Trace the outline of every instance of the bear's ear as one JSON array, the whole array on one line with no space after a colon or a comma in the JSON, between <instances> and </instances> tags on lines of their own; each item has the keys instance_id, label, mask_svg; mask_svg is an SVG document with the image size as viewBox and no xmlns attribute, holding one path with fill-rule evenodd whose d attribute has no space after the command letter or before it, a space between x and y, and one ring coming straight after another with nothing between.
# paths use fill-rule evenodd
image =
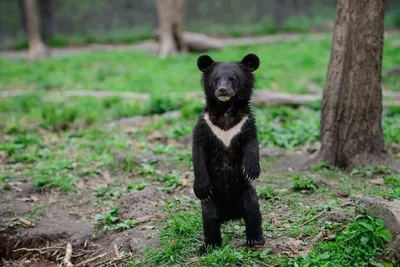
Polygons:
<instances>
[{"instance_id":1,"label":"bear's ear","mask_svg":"<svg viewBox=\"0 0 400 267\"><path fill-rule=\"evenodd\" d=\"M241 63L251 72L252 72L258 69L259 65L260 65L260 61L258 56L254 54L248 54L242 59Z\"/></svg>"},{"instance_id":2,"label":"bear's ear","mask_svg":"<svg viewBox=\"0 0 400 267\"><path fill-rule=\"evenodd\" d=\"M210 56L206 55L203 55L199 57L197 61L197 66L199 69L199 70L203 72L211 66L214 62L212 58Z\"/></svg>"}]
</instances>

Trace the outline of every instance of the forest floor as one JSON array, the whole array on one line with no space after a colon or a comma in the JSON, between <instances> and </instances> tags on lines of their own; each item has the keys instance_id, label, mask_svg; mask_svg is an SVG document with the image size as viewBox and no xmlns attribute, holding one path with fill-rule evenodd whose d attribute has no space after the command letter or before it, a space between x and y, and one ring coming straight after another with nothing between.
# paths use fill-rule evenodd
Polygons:
<instances>
[{"instance_id":1,"label":"forest floor","mask_svg":"<svg viewBox=\"0 0 400 267\"><path fill-rule=\"evenodd\" d=\"M199 82L200 74L195 64L198 54L181 55L162 60L147 51L116 51L87 53L55 57L33 63L22 59L0 59L0 217L0 255L5 266L56 266L65 258L67 243L72 245L71 262L76 266L327 266L353 266L384 263L388 266L396 266L391 251L381 245L390 238L380 227L380 221L368 216L356 217L355 198L361 196L374 196L389 199L400 199L400 175L387 167L358 167L347 173L324 163L308 165L308 160L318 150L320 105L319 100L299 107L279 106L253 106L259 133L262 174L254 183L258 191L263 217L263 227L267 242L265 246L252 249L245 247L244 224L241 220L223 225L223 248L199 258L196 253L202 241L200 205L192 190L193 178L191 159L191 132L203 105L202 99L181 98L186 92L201 91ZM303 36L299 39L277 43L226 47L222 51L209 53L217 60L238 60L250 51L261 57L261 68L256 72L257 88L267 88L275 92L304 93L321 89L324 83L330 50L330 35L322 38ZM384 109L383 124L385 140L394 157L400 160L400 110L398 106L389 106ZM389 36L385 41L383 64L384 71L400 65L400 56L397 45L400 36ZM382 80L385 91L395 92L400 89L400 77L392 76ZM148 93L150 98L138 99L120 97L121 92ZM106 93L98 97L67 95L80 90ZM15 91L26 93L15 95Z\"/></svg>"}]
</instances>

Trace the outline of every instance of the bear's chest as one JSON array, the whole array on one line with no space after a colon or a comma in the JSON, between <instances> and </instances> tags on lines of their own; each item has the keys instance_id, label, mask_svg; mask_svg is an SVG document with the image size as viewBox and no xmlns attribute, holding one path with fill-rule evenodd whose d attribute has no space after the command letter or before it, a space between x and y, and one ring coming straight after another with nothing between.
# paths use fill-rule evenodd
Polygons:
<instances>
[{"instance_id":1,"label":"bear's chest","mask_svg":"<svg viewBox=\"0 0 400 267\"><path fill-rule=\"evenodd\" d=\"M210 130L213 136L216 140L220 141L225 148L230 148L231 145L234 138L241 134L243 126L248 119L248 115L242 118L238 122L227 129L224 129L217 125L213 123L210 119L209 115L206 112L204 115L204 119Z\"/></svg>"}]
</instances>

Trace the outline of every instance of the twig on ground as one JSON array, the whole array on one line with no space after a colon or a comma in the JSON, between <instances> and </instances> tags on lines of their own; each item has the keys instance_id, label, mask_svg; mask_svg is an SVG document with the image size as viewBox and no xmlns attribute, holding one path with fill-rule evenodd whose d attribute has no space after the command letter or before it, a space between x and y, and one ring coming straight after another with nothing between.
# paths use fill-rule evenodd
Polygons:
<instances>
[{"instance_id":1,"label":"twig on ground","mask_svg":"<svg viewBox=\"0 0 400 267\"><path fill-rule=\"evenodd\" d=\"M113 247L114 247L114 251L116 259L119 259L121 257L119 252L117 244L114 244Z\"/></svg>"},{"instance_id":2,"label":"twig on ground","mask_svg":"<svg viewBox=\"0 0 400 267\"><path fill-rule=\"evenodd\" d=\"M34 252L45 253L46 250L54 250L65 249L62 247L58 247L54 246L54 247L35 248L21 248L13 250L14 254L16 252L24 251L29 252Z\"/></svg>"},{"instance_id":3,"label":"twig on ground","mask_svg":"<svg viewBox=\"0 0 400 267\"><path fill-rule=\"evenodd\" d=\"M92 258L86 260L77 264L77 265L74 266L76 267L85 266L90 263L98 260L104 257L108 254L106 251L105 253L98 255Z\"/></svg>"},{"instance_id":4,"label":"twig on ground","mask_svg":"<svg viewBox=\"0 0 400 267\"><path fill-rule=\"evenodd\" d=\"M33 227L31 228L35 227L35 223L20 217L17 219L26 227Z\"/></svg>"},{"instance_id":5,"label":"twig on ground","mask_svg":"<svg viewBox=\"0 0 400 267\"><path fill-rule=\"evenodd\" d=\"M73 250L72 252L72 247L71 243L67 243L65 256L63 260L63 266L68 267L73 267L73 265L70 261L71 257Z\"/></svg>"},{"instance_id":6,"label":"twig on ground","mask_svg":"<svg viewBox=\"0 0 400 267\"><path fill-rule=\"evenodd\" d=\"M326 211L325 208L322 212L313 217L309 220L308 220L300 225L301 226L307 225L309 223L317 219L323 215Z\"/></svg>"}]
</instances>

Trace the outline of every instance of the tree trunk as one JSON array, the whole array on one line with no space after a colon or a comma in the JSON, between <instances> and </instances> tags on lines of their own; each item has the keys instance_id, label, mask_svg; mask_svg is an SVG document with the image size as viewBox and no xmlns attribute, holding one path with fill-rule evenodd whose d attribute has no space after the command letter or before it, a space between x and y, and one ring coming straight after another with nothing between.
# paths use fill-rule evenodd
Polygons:
<instances>
[{"instance_id":1,"label":"tree trunk","mask_svg":"<svg viewBox=\"0 0 400 267\"><path fill-rule=\"evenodd\" d=\"M361 165L394 165L394 160L386 148L381 124L382 114L382 100L381 77L384 24L384 0L339 0L337 5L335 26L326 83L324 89L323 96L321 122L321 148L318 159L346 169Z\"/></svg>"},{"instance_id":2,"label":"tree trunk","mask_svg":"<svg viewBox=\"0 0 400 267\"><path fill-rule=\"evenodd\" d=\"M186 0L157 0L156 6L157 10L157 14L159 22L160 36L160 48L159 53L160 57L166 57L171 54L179 53L187 51L187 46L183 40L183 33L184 13L186 5Z\"/></svg>"},{"instance_id":3,"label":"tree trunk","mask_svg":"<svg viewBox=\"0 0 400 267\"><path fill-rule=\"evenodd\" d=\"M40 22L40 26L41 36L44 42L45 42L46 44L53 34L53 0L39 0L39 6Z\"/></svg>"},{"instance_id":4,"label":"tree trunk","mask_svg":"<svg viewBox=\"0 0 400 267\"><path fill-rule=\"evenodd\" d=\"M39 24L35 6L35 0L24 0L24 4L27 26L29 42L29 55L30 59L34 60L40 58L48 56L49 52L47 48L43 42L40 35Z\"/></svg>"},{"instance_id":5,"label":"tree trunk","mask_svg":"<svg viewBox=\"0 0 400 267\"><path fill-rule=\"evenodd\" d=\"M287 13L286 0L275 0L275 7L274 16L275 24L278 28L282 28L287 17Z\"/></svg>"},{"instance_id":6,"label":"tree trunk","mask_svg":"<svg viewBox=\"0 0 400 267\"><path fill-rule=\"evenodd\" d=\"M39 0L40 25L40 30L42 39L46 44L49 39L50 39L53 34L54 30L53 23L53 5L52 7L53 0ZM21 25L23 28L25 33L28 34L25 10L24 3L25 0L18 0L18 5L21 21Z\"/></svg>"}]
</instances>

